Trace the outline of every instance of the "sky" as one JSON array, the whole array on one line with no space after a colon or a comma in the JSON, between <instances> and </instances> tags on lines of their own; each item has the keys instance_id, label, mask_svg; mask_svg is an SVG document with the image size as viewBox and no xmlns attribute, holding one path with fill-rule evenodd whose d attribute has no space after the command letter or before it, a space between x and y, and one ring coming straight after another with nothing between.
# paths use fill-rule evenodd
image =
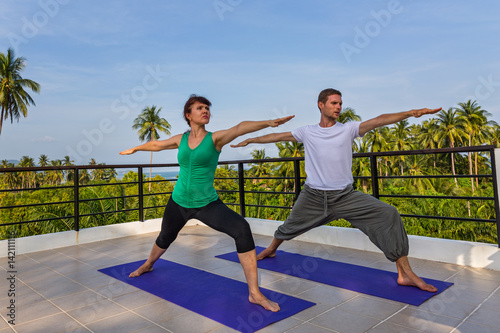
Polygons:
<instances>
[{"instance_id":1,"label":"sky","mask_svg":"<svg viewBox=\"0 0 500 333\"><path fill-rule=\"evenodd\" d=\"M121 1L71 0L0 0L0 53L12 48L16 56L26 58L26 68L20 75L41 84L40 94L28 91L37 105L29 107L28 116L15 123L5 122L0 137L0 159L19 160L23 155L37 159L44 153L51 161L69 155L76 165L87 165L92 157L99 163L114 164L149 163L150 152L140 152L127 156L118 155L120 151L142 144L131 124L144 108L152 106L161 107L160 115L170 123L172 136L189 129L182 115L183 104L191 94L205 95L212 103L212 118L206 130L215 131L229 128L245 120L264 120L290 115L296 117L281 127L263 130L234 140L238 142L248 137L291 130L304 125L319 123L317 96L326 87L342 91L344 107L352 107L365 121L380 114L425 107L448 109L471 98L492 114L491 120L500 121L500 2L492 0L479 1L448 0L429 2L405 0L362 1L312 0L307 1L263 0L168 0ZM238 148L224 147L220 157L221 161L251 158L252 150L265 148L268 156L277 158L278 152L274 144ZM176 163L177 150L154 152L153 163ZM424 118L410 119L410 123L420 123ZM161 134L160 139L167 139L169 135Z\"/></svg>"}]
</instances>

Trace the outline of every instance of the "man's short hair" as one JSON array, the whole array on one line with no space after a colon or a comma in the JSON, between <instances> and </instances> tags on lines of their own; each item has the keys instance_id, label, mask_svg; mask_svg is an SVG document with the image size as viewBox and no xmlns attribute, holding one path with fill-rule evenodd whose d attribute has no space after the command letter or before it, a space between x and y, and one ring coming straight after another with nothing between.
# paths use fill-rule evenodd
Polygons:
<instances>
[{"instance_id":1,"label":"man's short hair","mask_svg":"<svg viewBox=\"0 0 500 333\"><path fill-rule=\"evenodd\" d=\"M318 103L321 102L325 104L327 101L330 95L337 95L342 96L341 92L335 89L331 88L327 88L320 92L320 93L318 96Z\"/></svg>"}]
</instances>

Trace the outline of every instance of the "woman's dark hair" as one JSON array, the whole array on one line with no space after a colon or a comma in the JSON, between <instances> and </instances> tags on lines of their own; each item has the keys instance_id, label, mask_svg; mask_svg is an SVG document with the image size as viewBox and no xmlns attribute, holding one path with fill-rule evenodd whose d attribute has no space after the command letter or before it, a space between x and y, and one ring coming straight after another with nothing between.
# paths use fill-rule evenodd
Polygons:
<instances>
[{"instance_id":1,"label":"woman's dark hair","mask_svg":"<svg viewBox=\"0 0 500 333\"><path fill-rule=\"evenodd\" d=\"M195 94L192 94L189 98L185 104L183 113L185 119L189 126L190 126L190 122L186 115L191 113L191 108L193 104L197 102L208 105L209 107L211 106L211 102L206 98L202 96L199 96Z\"/></svg>"}]
</instances>

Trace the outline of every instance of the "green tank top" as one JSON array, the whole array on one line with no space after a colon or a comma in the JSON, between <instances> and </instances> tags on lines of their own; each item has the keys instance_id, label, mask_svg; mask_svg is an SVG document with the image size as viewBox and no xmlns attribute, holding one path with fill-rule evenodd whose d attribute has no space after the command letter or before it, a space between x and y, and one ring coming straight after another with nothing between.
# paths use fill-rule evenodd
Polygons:
<instances>
[{"instance_id":1,"label":"green tank top","mask_svg":"<svg viewBox=\"0 0 500 333\"><path fill-rule=\"evenodd\" d=\"M172 199L181 206L187 208L197 208L202 207L218 199L218 195L213 185L215 173L217 166L220 153L215 147L212 137L212 133L208 132L200 143L195 149L191 149L188 144L189 132L183 134L178 150L177 156L180 167L179 176L172 194Z\"/></svg>"}]
</instances>

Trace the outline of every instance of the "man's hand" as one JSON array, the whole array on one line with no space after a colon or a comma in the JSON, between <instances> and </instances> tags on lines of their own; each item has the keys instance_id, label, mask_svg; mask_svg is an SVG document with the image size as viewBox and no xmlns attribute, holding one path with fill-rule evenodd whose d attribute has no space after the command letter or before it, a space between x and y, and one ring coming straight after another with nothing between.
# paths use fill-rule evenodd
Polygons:
<instances>
[{"instance_id":1,"label":"man's hand","mask_svg":"<svg viewBox=\"0 0 500 333\"><path fill-rule=\"evenodd\" d=\"M418 118L422 116L423 115L430 114L434 114L443 109L441 108L431 109L425 108L421 108L423 109L416 109L412 110L413 116L416 118Z\"/></svg>"},{"instance_id":2,"label":"man's hand","mask_svg":"<svg viewBox=\"0 0 500 333\"><path fill-rule=\"evenodd\" d=\"M289 116L272 120L269 120L269 126L272 127L276 127L283 124L287 122L293 118L294 118L294 115L290 116Z\"/></svg>"},{"instance_id":3,"label":"man's hand","mask_svg":"<svg viewBox=\"0 0 500 333\"><path fill-rule=\"evenodd\" d=\"M235 148L239 147L243 147L247 146L250 142L248 141L251 139L247 139L237 144L231 145L230 146L230 147Z\"/></svg>"},{"instance_id":4,"label":"man's hand","mask_svg":"<svg viewBox=\"0 0 500 333\"><path fill-rule=\"evenodd\" d=\"M119 153L121 155L127 155L135 153L135 152L134 148L130 148L132 149L128 149Z\"/></svg>"}]
</instances>

